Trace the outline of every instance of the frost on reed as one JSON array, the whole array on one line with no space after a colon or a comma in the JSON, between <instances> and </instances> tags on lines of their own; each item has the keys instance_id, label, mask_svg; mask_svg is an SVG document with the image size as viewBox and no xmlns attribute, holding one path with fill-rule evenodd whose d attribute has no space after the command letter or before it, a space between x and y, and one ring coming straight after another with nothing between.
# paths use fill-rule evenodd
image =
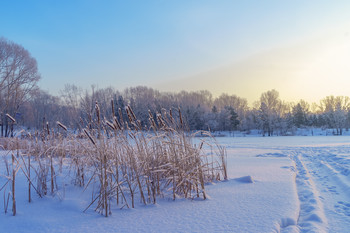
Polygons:
<instances>
[{"instance_id":1,"label":"frost on reed","mask_svg":"<svg viewBox=\"0 0 350 233\"><path fill-rule=\"evenodd\" d=\"M149 111L149 126L142 126L130 106L126 107L127 119L123 119L122 110L118 108L118 115L113 114L110 120L102 119L98 103L96 103L94 117L90 117L86 127L79 136L66 132L65 138L60 134L49 129L48 124L45 130L33 138L27 151L26 155L36 162L28 165L25 159L21 160L27 169L26 173L28 174L28 166L33 168L37 182L36 191L42 196L47 195L49 183L51 188L51 195L58 194L61 188L57 186L56 177L63 169L68 169L70 174L74 174L71 181L65 181L84 187L84 191L92 189L92 198L84 211L92 208L107 217L113 208L134 208L137 202L145 205L155 203L160 198L172 199L183 198L207 198L205 184L221 180L227 179L226 153L225 148L216 144L214 138L207 132L199 132L205 135L207 140L195 139L196 133L191 134L186 129L184 120L180 109L159 112L154 114ZM67 128L58 121L57 126L67 132ZM198 141L197 146L193 141ZM28 178L30 183L32 178Z\"/></svg>"}]
</instances>

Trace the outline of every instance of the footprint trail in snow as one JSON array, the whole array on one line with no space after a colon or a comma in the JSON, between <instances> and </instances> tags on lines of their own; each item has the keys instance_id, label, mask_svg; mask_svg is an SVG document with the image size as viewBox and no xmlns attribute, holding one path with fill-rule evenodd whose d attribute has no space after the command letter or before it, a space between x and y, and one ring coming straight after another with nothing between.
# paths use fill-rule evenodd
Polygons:
<instances>
[{"instance_id":1,"label":"footprint trail in snow","mask_svg":"<svg viewBox=\"0 0 350 233\"><path fill-rule=\"evenodd\" d=\"M348 232L350 224L350 149L348 146L340 147L333 147L306 147L291 151L290 156L295 162L297 170L297 174L296 181L300 203L300 216L298 220L298 225L301 232Z\"/></svg>"}]
</instances>

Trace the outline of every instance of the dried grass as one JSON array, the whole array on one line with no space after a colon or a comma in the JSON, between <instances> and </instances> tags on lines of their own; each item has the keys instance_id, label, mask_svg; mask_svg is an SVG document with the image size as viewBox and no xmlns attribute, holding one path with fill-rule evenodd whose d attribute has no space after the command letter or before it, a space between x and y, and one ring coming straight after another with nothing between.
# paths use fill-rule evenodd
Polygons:
<instances>
[{"instance_id":1,"label":"dried grass","mask_svg":"<svg viewBox=\"0 0 350 233\"><path fill-rule=\"evenodd\" d=\"M226 153L225 148L218 145L213 137L207 137L213 142L201 141L198 146L192 142L197 133L191 134L186 131L180 108L177 111L178 119L176 120L172 111L164 111L156 114L156 118L149 112L149 127L142 127L131 107L126 108L128 121L123 121L121 110L119 109L119 118L113 114L111 122L101 118L99 106L96 102L95 107L96 120L91 119L84 131L84 136L77 137L72 133L66 132L68 128L58 121L57 126L65 131L65 136L50 129L48 123L43 131L16 142L14 139L7 139L1 138L1 144L5 150L18 150L20 159L16 160L28 179L29 200L32 186L40 197L48 194L49 185L51 195L55 195L59 190L56 179L58 173L62 172L62 167L68 168L74 176L69 181L79 186L83 186L86 191L91 185L93 190L91 202L84 211L94 206L95 210L107 217L111 214L113 206L122 208L127 207L135 208L135 202L138 201L144 204L157 203L157 198L170 198L174 200L178 198L207 198L205 184L220 180L227 179ZM64 160L70 160L69 165L64 164ZM208 136L210 136L209 132L199 132ZM7 195L4 190L4 196L5 204ZM205 148L211 148L211 154ZM35 176L31 175L31 170L35 172ZM32 185L35 179L37 186ZM15 176L11 179L15 183Z\"/></svg>"}]
</instances>

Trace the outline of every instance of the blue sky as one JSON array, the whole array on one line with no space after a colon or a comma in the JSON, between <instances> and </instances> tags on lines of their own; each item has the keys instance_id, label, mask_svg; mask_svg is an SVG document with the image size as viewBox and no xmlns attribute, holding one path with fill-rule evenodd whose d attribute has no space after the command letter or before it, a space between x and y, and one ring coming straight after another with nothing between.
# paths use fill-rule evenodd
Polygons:
<instances>
[{"instance_id":1,"label":"blue sky","mask_svg":"<svg viewBox=\"0 0 350 233\"><path fill-rule=\"evenodd\" d=\"M37 59L42 77L40 87L56 95L68 82L88 89L92 83L100 87L113 86L118 89L138 85L146 85L160 89L177 91L181 89L193 90L206 88L210 90L214 83L218 88L211 90L215 95L224 92L236 94L252 100L258 98L250 93L261 93L269 89L275 88L281 92L281 98L294 99L277 80L269 79L270 73L259 73L252 77L232 71L232 76L225 77L235 88L224 84L225 79L220 79L221 85L215 83L221 70L243 61L247 69L257 69L249 62L270 57L275 57L272 64L279 63L279 57L274 55L277 50L298 47L300 51L294 60L310 56L308 67L315 65L315 59L320 57L319 52L327 43L328 48L339 47L340 38L346 37L350 31L350 1L233 1L160 1L103 1L84 0L68 1L2 0L0 11L0 35L24 46ZM291 72L285 66L296 61L287 61L277 68L284 78L291 82L296 74L283 76L284 72ZM320 96L344 94L344 90L331 89L324 87ZM206 74L214 70L213 77L207 77L207 86L196 85L202 74ZM299 79L308 74L310 84L314 82L316 73L308 68ZM347 51L349 43L341 39L344 47L338 48L339 51ZM323 42L313 49L308 49L315 40ZM344 67L340 76L346 75L349 70ZM242 85L247 79L252 86L247 90L249 85ZM192 80L193 85L186 85L185 80ZM348 58L343 54L343 58L337 64ZM265 83L266 85L254 85L254 83ZM303 50L314 55L303 54ZM333 54L332 60L339 55ZM308 100L306 93L304 98Z\"/></svg>"}]
</instances>

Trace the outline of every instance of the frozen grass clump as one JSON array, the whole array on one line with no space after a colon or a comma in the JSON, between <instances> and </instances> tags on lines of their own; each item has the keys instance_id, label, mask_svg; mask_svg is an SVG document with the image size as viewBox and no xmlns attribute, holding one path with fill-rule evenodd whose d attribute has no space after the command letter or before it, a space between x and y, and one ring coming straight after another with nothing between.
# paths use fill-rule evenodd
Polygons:
<instances>
[{"instance_id":1,"label":"frozen grass clump","mask_svg":"<svg viewBox=\"0 0 350 233\"><path fill-rule=\"evenodd\" d=\"M26 143L26 147L20 151L18 145L19 157L18 166L23 167L28 179L28 189L34 188L38 195L42 196L59 194L59 190L65 188L58 186L56 178L61 174L63 169L68 169L70 175L66 176L64 183L71 183L84 187L84 190L92 190L91 201L84 211L93 207L97 211L105 216L110 216L112 208L134 208L137 200L145 205L157 203L158 198L170 198L174 200L178 198L201 198L206 199L205 184L221 180L227 179L226 152L225 148L216 144L214 138L210 136L209 132L199 132L208 136L205 141L201 139L197 146L193 142L196 133L192 134L185 130L185 124L180 109L176 110L177 117L173 116L172 109L168 112L164 110L154 115L149 111L149 126L141 126L133 111L130 107L126 107L127 119L123 119L120 108L118 116L112 115L110 121L101 117L99 105L95 104L95 120L90 120L82 130L83 134L79 136L67 132L67 128L58 121L57 125L60 129L61 133L50 130L48 125L40 132L30 138Z\"/></svg>"}]
</instances>

